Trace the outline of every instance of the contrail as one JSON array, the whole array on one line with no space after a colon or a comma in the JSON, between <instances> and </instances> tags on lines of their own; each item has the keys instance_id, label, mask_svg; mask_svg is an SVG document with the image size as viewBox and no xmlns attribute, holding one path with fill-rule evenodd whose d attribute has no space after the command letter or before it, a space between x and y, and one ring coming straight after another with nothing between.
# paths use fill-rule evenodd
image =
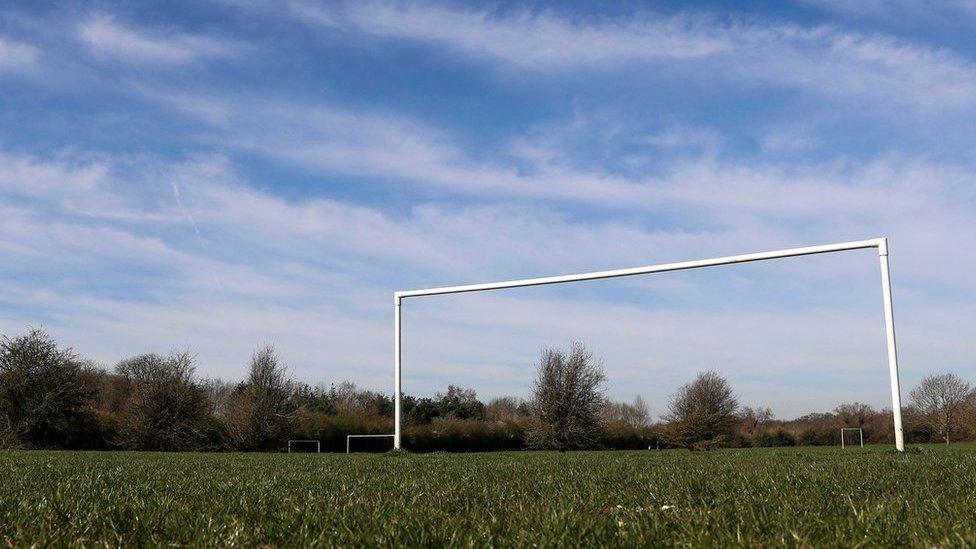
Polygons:
<instances>
[{"instance_id":1,"label":"contrail","mask_svg":"<svg viewBox=\"0 0 976 549\"><path fill-rule=\"evenodd\" d=\"M171 182L171 185L177 206L194 230L195 237L201 250L206 252L206 245L202 237L199 227L191 213L183 204L181 192L178 185L174 182ZM208 266L215 283L222 293L226 293L225 288L213 267Z\"/></svg>"},{"instance_id":2,"label":"contrail","mask_svg":"<svg viewBox=\"0 0 976 549\"><path fill-rule=\"evenodd\" d=\"M203 246L202 237L197 224L191 213L187 210L183 204L180 190L178 186L175 182L171 182L171 185L177 205L185 217L192 226L199 244Z\"/></svg>"}]
</instances>

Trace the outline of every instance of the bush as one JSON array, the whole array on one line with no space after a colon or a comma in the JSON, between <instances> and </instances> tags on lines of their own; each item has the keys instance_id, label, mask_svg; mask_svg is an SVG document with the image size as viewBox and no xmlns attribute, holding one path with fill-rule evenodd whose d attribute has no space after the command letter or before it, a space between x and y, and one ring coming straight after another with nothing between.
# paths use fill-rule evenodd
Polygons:
<instances>
[{"instance_id":1,"label":"bush","mask_svg":"<svg viewBox=\"0 0 976 549\"><path fill-rule=\"evenodd\" d=\"M12 339L5 337L0 341L0 444L33 448L69 448L82 445L94 419L89 409L94 393L86 379L87 369L71 349L62 349L42 330L32 330L26 335Z\"/></svg>"},{"instance_id":2,"label":"bush","mask_svg":"<svg viewBox=\"0 0 976 549\"><path fill-rule=\"evenodd\" d=\"M122 362L115 369L124 380L123 398L118 416L119 426L119 441L124 448L167 451L202 449L207 444L208 408L204 390L194 380L194 358L186 352L163 357L155 354L142 355Z\"/></svg>"},{"instance_id":3,"label":"bush","mask_svg":"<svg viewBox=\"0 0 976 549\"><path fill-rule=\"evenodd\" d=\"M297 411L294 430L292 436L297 439L316 440L321 442L322 451L345 452L347 434L390 434L394 431L391 419L378 416L347 412L341 412L334 414L302 408ZM365 439L356 441L356 448L360 450L366 449L389 450L392 446L391 439Z\"/></svg>"},{"instance_id":4,"label":"bush","mask_svg":"<svg viewBox=\"0 0 976 549\"><path fill-rule=\"evenodd\" d=\"M473 452L507 450L517 450L523 448L527 442L524 426L517 422L490 422L445 418L437 418L428 424L411 426L406 429L404 435L405 446L411 451L420 452L442 451L457 452Z\"/></svg>"},{"instance_id":5,"label":"bush","mask_svg":"<svg viewBox=\"0 0 976 549\"><path fill-rule=\"evenodd\" d=\"M436 396L439 417L446 417L458 419L471 419L482 420L485 418L486 408L484 404L477 399L477 392L473 389L466 389L453 385L449 385L447 392L443 394L439 393Z\"/></svg>"},{"instance_id":6,"label":"bush","mask_svg":"<svg viewBox=\"0 0 976 549\"><path fill-rule=\"evenodd\" d=\"M533 417L529 425L526 441L530 447L564 450L592 448L597 446L602 433L603 425L601 410L605 402L604 391L605 376L602 365L580 342L574 342L568 353L560 350L548 348L543 349L533 390L534 398L532 405Z\"/></svg>"},{"instance_id":7,"label":"bush","mask_svg":"<svg viewBox=\"0 0 976 549\"><path fill-rule=\"evenodd\" d=\"M783 429L778 429L771 432L763 432L758 434L753 440L753 445L757 447L770 447L793 446L797 445L796 437L791 433Z\"/></svg>"},{"instance_id":8,"label":"bush","mask_svg":"<svg viewBox=\"0 0 976 549\"><path fill-rule=\"evenodd\" d=\"M230 398L226 420L227 431L234 448L241 450L255 450L264 451L280 449L291 434L295 415L294 393L295 385L287 376L286 369L281 365L273 348L269 346L259 350L253 355L249 368L248 379L237 387Z\"/></svg>"},{"instance_id":9,"label":"bush","mask_svg":"<svg viewBox=\"0 0 976 549\"><path fill-rule=\"evenodd\" d=\"M737 413L738 403L728 382L716 372L708 371L699 374L694 381L681 387L669 402L669 412L665 417L666 424L665 435L671 445L691 449L707 448L729 442L733 436L738 420Z\"/></svg>"},{"instance_id":10,"label":"bush","mask_svg":"<svg viewBox=\"0 0 976 549\"><path fill-rule=\"evenodd\" d=\"M599 440L599 446L606 449L617 450L630 450L657 449L662 441L659 428L650 426L642 426L638 427L621 422L610 422L606 424Z\"/></svg>"}]
</instances>

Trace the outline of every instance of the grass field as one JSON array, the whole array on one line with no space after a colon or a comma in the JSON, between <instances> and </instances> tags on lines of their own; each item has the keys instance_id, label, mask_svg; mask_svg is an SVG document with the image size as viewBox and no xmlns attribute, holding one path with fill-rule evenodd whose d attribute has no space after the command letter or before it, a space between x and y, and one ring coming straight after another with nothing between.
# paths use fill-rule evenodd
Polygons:
<instances>
[{"instance_id":1,"label":"grass field","mask_svg":"<svg viewBox=\"0 0 976 549\"><path fill-rule=\"evenodd\" d=\"M929 446L900 455L887 448L735 450L695 453L683 451L389 455L84 453L0 451L0 539L6 545L184 544L201 545L534 545L702 545L976 546L976 445Z\"/></svg>"}]
</instances>

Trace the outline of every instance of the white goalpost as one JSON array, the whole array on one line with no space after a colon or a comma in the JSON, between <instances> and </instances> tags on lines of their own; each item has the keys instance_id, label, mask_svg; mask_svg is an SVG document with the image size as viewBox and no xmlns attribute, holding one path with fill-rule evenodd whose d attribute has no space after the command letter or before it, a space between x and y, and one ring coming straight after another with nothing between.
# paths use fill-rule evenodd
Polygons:
<instances>
[{"instance_id":1,"label":"white goalpost","mask_svg":"<svg viewBox=\"0 0 976 549\"><path fill-rule=\"evenodd\" d=\"M863 449L864 444L863 429L861 428L842 428L840 431L841 439L841 443L842 449L846 449L845 438L845 433L849 431L857 431L859 435L860 445Z\"/></svg>"},{"instance_id":2,"label":"white goalpost","mask_svg":"<svg viewBox=\"0 0 976 549\"><path fill-rule=\"evenodd\" d=\"M904 451L900 389L889 270L887 237L874 239L748 254L622 269L488 283L394 292L394 393L395 397L394 428L394 449L400 449L402 440L402 363L401 359L402 343L401 333L402 301L408 298L546 285L641 275L802 256L871 248L877 249L880 261L882 290L895 443L897 451Z\"/></svg>"},{"instance_id":3,"label":"white goalpost","mask_svg":"<svg viewBox=\"0 0 976 549\"><path fill-rule=\"evenodd\" d=\"M293 443L308 444L315 443L316 453L321 453L321 441L316 440L291 439L287 441L287 453L292 453L292 449Z\"/></svg>"}]
</instances>

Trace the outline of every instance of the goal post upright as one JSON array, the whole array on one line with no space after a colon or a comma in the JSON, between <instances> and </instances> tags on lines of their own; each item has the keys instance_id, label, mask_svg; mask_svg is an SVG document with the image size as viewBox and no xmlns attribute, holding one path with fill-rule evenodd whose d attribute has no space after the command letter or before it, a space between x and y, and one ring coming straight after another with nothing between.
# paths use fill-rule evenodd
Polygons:
<instances>
[{"instance_id":1,"label":"goal post upright","mask_svg":"<svg viewBox=\"0 0 976 549\"><path fill-rule=\"evenodd\" d=\"M395 292L394 299L394 361L395 365L394 398L395 403L394 410L394 449L397 450L401 449L402 410L401 361L401 296Z\"/></svg>"},{"instance_id":2,"label":"goal post upright","mask_svg":"<svg viewBox=\"0 0 976 549\"><path fill-rule=\"evenodd\" d=\"M889 267L887 238L881 238L878 247L882 281L882 287L886 333L886 341L890 380L894 429L895 433L895 444L898 451L904 451L904 440L902 422L900 386L894 321Z\"/></svg>"},{"instance_id":3,"label":"goal post upright","mask_svg":"<svg viewBox=\"0 0 976 549\"><path fill-rule=\"evenodd\" d=\"M487 283L394 292L394 449L402 448L402 337L401 333L402 301L407 298L494 290L613 278L683 270L843 251L874 248L878 250L881 267L888 361L891 385L892 408L896 447L898 451L904 451L900 397L900 389L892 307L887 238L874 239L780 250L631 268Z\"/></svg>"}]
</instances>

